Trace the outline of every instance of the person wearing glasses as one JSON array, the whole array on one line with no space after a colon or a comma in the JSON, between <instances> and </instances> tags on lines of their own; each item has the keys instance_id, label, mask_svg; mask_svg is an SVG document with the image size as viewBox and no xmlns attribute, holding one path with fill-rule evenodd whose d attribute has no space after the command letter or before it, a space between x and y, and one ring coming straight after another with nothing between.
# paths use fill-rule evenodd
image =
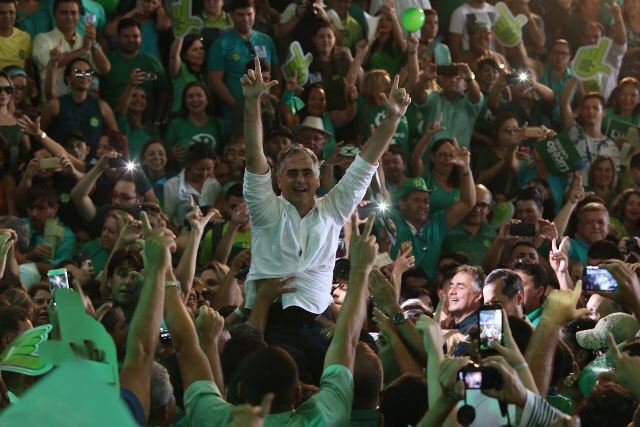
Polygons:
<instances>
[{"instance_id":1,"label":"person wearing glasses","mask_svg":"<svg viewBox=\"0 0 640 427\"><path fill-rule=\"evenodd\" d=\"M25 68L28 59L31 55L32 44L30 34L15 27L16 19L16 4L15 0L5 0L0 3L0 67L15 66Z\"/></svg>"},{"instance_id":2,"label":"person wearing glasses","mask_svg":"<svg viewBox=\"0 0 640 427\"><path fill-rule=\"evenodd\" d=\"M100 136L105 129L119 131L113 111L106 102L89 94L91 79L94 73L90 63L82 58L76 58L67 64L64 74L65 78L65 83L69 85L71 92L49 101L43 109L41 120L41 126L54 140L63 141L74 132L80 132L85 138L91 149L91 153L95 154Z\"/></svg>"},{"instance_id":3,"label":"person wearing glasses","mask_svg":"<svg viewBox=\"0 0 640 427\"><path fill-rule=\"evenodd\" d=\"M461 252L467 254L469 257L468 265L480 266L487 250L496 237L496 233L495 228L489 225L487 221L487 217L491 210L492 195L488 188L480 184L475 185L476 199L476 203L474 207L464 218L461 222L453 226L446 234L442 244L442 253L452 253Z\"/></svg>"},{"instance_id":4,"label":"person wearing glasses","mask_svg":"<svg viewBox=\"0 0 640 427\"><path fill-rule=\"evenodd\" d=\"M55 21L55 28L48 32L38 34L33 41L33 58L38 68L40 76L44 77L49 63L52 58L57 58L59 67L55 73L56 92L60 94L67 93L63 70L70 61L79 57L84 58L92 64L100 76L108 73L110 69L110 63L101 46L97 41L96 27L89 25L85 25L85 32L84 36L77 33L76 28L79 21L82 8L80 0L54 0L53 5L53 17Z\"/></svg>"},{"instance_id":5,"label":"person wearing glasses","mask_svg":"<svg viewBox=\"0 0 640 427\"><path fill-rule=\"evenodd\" d=\"M17 171L20 161L30 149L30 145L28 137L22 133L17 120L14 114L10 109L14 88L8 75L4 72L0 71L0 133L5 139L7 143L9 158L4 160L4 164L7 165L13 174Z\"/></svg>"}]
</instances>

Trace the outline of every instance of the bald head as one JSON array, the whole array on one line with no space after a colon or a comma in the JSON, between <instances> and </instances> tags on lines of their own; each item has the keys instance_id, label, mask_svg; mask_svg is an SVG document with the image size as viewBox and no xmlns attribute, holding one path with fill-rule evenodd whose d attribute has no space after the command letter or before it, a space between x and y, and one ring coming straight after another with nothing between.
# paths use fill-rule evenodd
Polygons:
<instances>
[{"instance_id":1,"label":"bald head","mask_svg":"<svg viewBox=\"0 0 640 427\"><path fill-rule=\"evenodd\" d=\"M476 206L465 216L465 222L467 225L478 226L484 221L485 221L490 211L492 200L492 195L489 189L481 184L475 185L476 197Z\"/></svg>"}]
</instances>

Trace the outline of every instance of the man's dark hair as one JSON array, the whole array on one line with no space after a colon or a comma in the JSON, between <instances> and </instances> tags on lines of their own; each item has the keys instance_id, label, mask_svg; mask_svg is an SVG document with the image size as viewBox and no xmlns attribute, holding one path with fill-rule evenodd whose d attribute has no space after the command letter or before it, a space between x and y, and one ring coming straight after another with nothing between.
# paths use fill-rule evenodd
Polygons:
<instances>
[{"instance_id":1,"label":"man's dark hair","mask_svg":"<svg viewBox=\"0 0 640 427\"><path fill-rule=\"evenodd\" d=\"M480 72L485 66L489 66L494 69L496 70L500 70L500 67L496 60L492 58L484 58L477 62L477 68Z\"/></svg>"},{"instance_id":2,"label":"man's dark hair","mask_svg":"<svg viewBox=\"0 0 640 427\"><path fill-rule=\"evenodd\" d=\"M380 360L373 350L368 345L363 342L359 342L356 348L356 353L353 376L354 384L353 405L352 410L365 409L372 409L378 406L381 385L382 385L383 372Z\"/></svg>"},{"instance_id":3,"label":"man's dark hair","mask_svg":"<svg viewBox=\"0 0 640 427\"><path fill-rule=\"evenodd\" d=\"M295 401L298 384L298 371L296 363L289 353L279 347L270 346L258 350L247 356L238 368L238 378L241 386L245 401L252 405L259 405L266 393L275 393L272 409L273 412L280 412L290 410Z\"/></svg>"},{"instance_id":4,"label":"man's dark hair","mask_svg":"<svg viewBox=\"0 0 640 427\"><path fill-rule=\"evenodd\" d=\"M424 415L428 408L427 391L427 384L422 376L414 374L405 374L395 380L386 388L382 394L380 404L380 411L383 416L383 427L404 427L408 425L417 425L420 420Z\"/></svg>"},{"instance_id":5,"label":"man's dark hair","mask_svg":"<svg viewBox=\"0 0 640 427\"><path fill-rule=\"evenodd\" d=\"M400 155L402 159L403 163L407 163L404 157L404 155L402 149L399 145L390 145L388 149L386 150L391 154L396 155Z\"/></svg>"},{"instance_id":6,"label":"man's dark hair","mask_svg":"<svg viewBox=\"0 0 640 427\"><path fill-rule=\"evenodd\" d=\"M242 183L236 183L231 186L227 191L226 196L227 200L228 200L230 196L239 197L237 198L242 198L244 197L243 192L243 187Z\"/></svg>"},{"instance_id":7,"label":"man's dark hair","mask_svg":"<svg viewBox=\"0 0 640 427\"><path fill-rule=\"evenodd\" d=\"M591 259L598 259L602 260L613 259L624 260L624 257L616 245L612 242L608 240L601 240L595 242L589 246L588 250L587 257Z\"/></svg>"},{"instance_id":8,"label":"man's dark hair","mask_svg":"<svg viewBox=\"0 0 640 427\"><path fill-rule=\"evenodd\" d=\"M483 285L485 276L482 268L475 266L466 265L462 265L457 267L451 277L452 277L456 274L463 272L469 274L472 278L473 286L476 291L481 292Z\"/></svg>"},{"instance_id":9,"label":"man's dark hair","mask_svg":"<svg viewBox=\"0 0 640 427\"><path fill-rule=\"evenodd\" d=\"M190 145L187 150L186 163L187 167L192 164L204 159L212 159L215 161L217 158L215 151L211 144L204 142L197 142Z\"/></svg>"},{"instance_id":10,"label":"man's dark hair","mask_svg":"<svg viewBox=\"0 0 640 427\"><path fill-rule=\"evenodd\" d=\"M537 264L520 261L516 261L512 268L515 271L520 271L529 276L533 278L534 288L546 287L549 283L549 276L546 271L541 265Z\"/></svg>"},{"instance_id":11,"label":"man's dark hair","mask_svg":"<svg viewBox=\"0 0 640 427\"><path fill-rule=\"evenodd\" d=\"M27 192L27 207L30 208L41 202L47 206L53 206L58 204L58 199L57 194L54 189L50 184L46 183L38 184L31 187Z\"/></svg>"},{"instance_id":12,"label":"man's dark hair","mask_svg":"<svg viewBox=\"0 0 640 427\"><path fill-rule=\"evenodd\" d=\"M237 9L255 8L254 1L255 0L231 0L225 7L226 11L228 12L232 12Z\"/></svg>"},{"instance_id":13,"label":"man's dark hair","mask_svg":"<svg viewBox=\"0 0 640 427\"><path fill-rule=\"evenodd\" d=\"M143 269L144 265L142 256L139 250L132 246L128 246L113 253L106 267L107 279L111 278L119 267L123 264L128 262L131 266L133 270L139 271Z\"/></svg>"},{"instance_id":14,"label":"man's dark hair","mask_svg":"<svg viewBox=\"0 0 640 427\"><path fill-rule=\"evenodd\" d=\"M140 24L135 20L131 18L127 18L120 20L117 26L117 32L118 34L122 31L129 28L133 27L137 27L140 31L141 27Z\"/></svg>"},{"instance_id":15,"label":"man's dark hair","mask_svg":"<svg viewBox=\"0 0 640 427\"><path fill-rule=\"evenodd\" d=\"M535 250L537 250L536 246L531 242L527 240L519 240L514 244L512 248L512 253L517 247L522 246L532 248Z\"/></svg>"},{"instance_id":16,"label":"man's dark hair","mask_svg":"<svg viewBox=\"0 0 640 427\"><path fill-rule=\"evenodd\" d=\"M487 286L495 282L500 282L502 286L501 293L510 298L514 298L517 293L524 291L524 286L521 278L514 271L507 269L496 269L487 276L484 282L484 286Z\"/></svg>"},{"instance_id":17,"label":"man's dark hair","mask_svg":"<svg viewBox=\"0 0 640 427\"><path fill-rule=\"evenodd\" d=\"M639 402L637 397L621 386L612 382L599 382L589 395L580 412L581 425L584 427L593 427L605 425L612 427L626 427L633 419L633 415Z\"/></svg>"},{"instance_id":18,"label":"man's dark hair","mask_svg":"<svg viewBox=\"0 0 640 427\"><path fill-rule=\"evenodd\" d=\"M542 210L543 206L543 201L540 192L537 188L532 186L533 187L527 187L520 190L516 195L515 204L520 201L524 201L531 200L538 206L538 208Z\"/></svg>"},{"instance_id":19,"label":"man's dark hair","mask_svg":"<svg viewBox=\"0 0 640 427\"><path fill-rule=\"evenodd\" d=\"M135 188L135 192L138 197L143 197L145 192L144 176L135 170L125 171L120 177L117 181L129 182L134 184Z\"/></svg>"},{"instance_id":20,"label":"man's dark hair","mask_svg":"<svg viewBox=\"0 0 640 427\"><path fill-rule=\"evenodd\" d=\"M75 3L78 5L79 11L80 16L84 13L84 9L82 5L81 0L54 0L52 9L54 13L56 12L60 5L60 4L65 3Z\"/></svg>"}]
</instances>

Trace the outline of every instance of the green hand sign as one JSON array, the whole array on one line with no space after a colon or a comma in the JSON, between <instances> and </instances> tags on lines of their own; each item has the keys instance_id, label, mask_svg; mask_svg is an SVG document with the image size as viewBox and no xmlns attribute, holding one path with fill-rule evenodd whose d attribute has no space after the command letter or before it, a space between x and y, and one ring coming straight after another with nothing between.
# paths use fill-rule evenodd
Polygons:
<instances>
[{"instance_id":1,"label":"green hand sign","mask_svg":"<svg viewBox=\"0 0 640 427\"><path fill-rule=\"evenodd\" d=\"M47 340L48 335L52 328L51 324L46 324L28 330L23 333L13 340L0 356L0 370L16 372L32 376L40 375L50 371L53 365L48 363L40 357L39 352L40 345Z\"/></svg>"},{"instance_id":2,"label":"green hand sign","mask_svg":"<svg viewBox=\"0 0 640 427\"><path fill-rule=\"evenodd\" d=\"M572 68L574 76L580 80L588 80L594 78L599 73L611 74L611 66L604 62L607 57L612 41L606 37L601 37L597 45L584 46L579 48L572 63Z\"/></svg>"},{"instance_id":3,"label":"green hand sign","mask_svg":"<svg viewBox=\"0 0 640 427\"><path fill-rule=\"evenodd\" d=\"M496 38L503 46L510 47L516 46L522 42L522 27L529 21L525 15L520 14L515 17L505 3L499 1L495 6L499 14L498 18L494 24L492 29Z\"/></svg>"},{"instance_id":4,"label":"green hand sign","mask_svg":"<svg viewBox=\"0 0 640 427\"><path fill-rule=\"evenodd\" d=\"M180 37L192 33L198 33L204 25L202 19L196 16L192 16L192 0L167 0L167 10L171 17L174 37Z\"/></svg>"},{"instance_id":5,"label":"green hand sign","mask_svg":"<svg viewBox=\"0 0 640 427\"><path fill-rule=\"evenodd\" d=\"M282 68L285 78L296 75L298 84L303 85L306 83L309 77L309 67L313 59L313 55L310 53L304 54L301 46L298 41L293 41L289 47L289 59L284 64Z\"/></svg>"}]
</instances>

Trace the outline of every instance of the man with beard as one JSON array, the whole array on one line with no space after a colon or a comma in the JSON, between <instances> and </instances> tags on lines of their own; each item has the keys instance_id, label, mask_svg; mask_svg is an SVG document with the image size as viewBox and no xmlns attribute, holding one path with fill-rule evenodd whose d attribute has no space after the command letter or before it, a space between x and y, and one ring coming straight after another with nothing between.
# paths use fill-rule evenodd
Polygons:
<instances>
[{"instance_id":1,"label":"man with beard","mask_svg":"<svg viewBox=\"0 0 640 427\"><path fill-rule=\"evenodd\" d=\"M118 24L117 33L118 49L111 51L108 57L111 64L111 69L101 84L101 95L115 110L119 96L130 83L130 78L133 73L141 71L145 73L144 82L140 85L148 95L148 113L150 117L154 117L156 122L160 122L166 109L170 85L164 68L158 59L140 50L142 35L140 26L135 20L128 18L121 20Z\"/></svg>"},{"instance_id":2,"label":"man with beard","mask_svg":"<svg viewBox=\"0 0 640 427\"><path fill-rule=\"evenodd\" d=\"M442 251L446 253L459 252L465 253L470 256L468 264L477 266L482 265L482 261L487 250L491 243L496 237L496 230L488 224L486 219L490 211L492 199L492 193L483 185L479 184L475 186L476 196L476 203L474 207L465 217L463 221L455 225L451 229L446 235L442 245Z\"/></svg>"}]
</instances>

